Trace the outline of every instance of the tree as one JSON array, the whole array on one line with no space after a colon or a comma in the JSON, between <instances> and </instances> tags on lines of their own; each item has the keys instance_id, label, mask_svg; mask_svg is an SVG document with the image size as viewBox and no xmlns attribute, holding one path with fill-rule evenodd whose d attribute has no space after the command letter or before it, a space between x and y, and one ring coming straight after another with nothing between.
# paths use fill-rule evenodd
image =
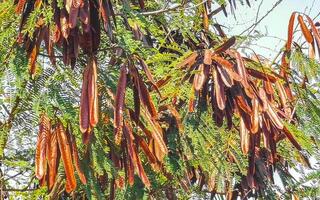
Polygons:
<instances>
[{"instance_id":1,"label":"tree","mask_svg":"<svg viewBox=\"0 0 320 200\"><path fill-rule=\"evenodd\" d=\"M179 1L171 2L145 1L75 0L18 0L1 2L0 7L1 35L0 33L2 104L3 116L0 123L1 194L1 198L8 196L22 196L28 199L35 198L131 199L182 199L194 196L200 198L268 198L315 197L318 193L316 185L306 186L304 182L320 178L317 171L297 181L288 171L298 164L311 168L309 157L319 159L318 139L318 126L320 117L317 85L312 83L317 80L319 64L315 57L320 41L320 35L316 25L310 17L301 13L293 13L288 25L288 39L285 47L279 51L280 60L267 61L258 55L242 55L236 50L243 37L227 36L220 25L210 19L217 13L236 8L236 1L223 2L219 1ZM294 42L295 24L298 24L306 43L300 45ZM286 187L282 190L274 181L276 171ZM309 54L303 51L307 44Z\"/></svg>"}]
</instances>

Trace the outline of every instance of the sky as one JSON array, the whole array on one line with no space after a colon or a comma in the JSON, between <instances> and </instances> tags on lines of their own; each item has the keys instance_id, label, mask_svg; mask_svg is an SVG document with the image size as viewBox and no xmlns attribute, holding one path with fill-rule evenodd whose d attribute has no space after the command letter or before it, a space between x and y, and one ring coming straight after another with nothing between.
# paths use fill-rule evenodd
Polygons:
<instances>
[{"instance_id":1,"label":"sky","mask_svg":"<svg viewBox=\"0 0 320 200\"><path fill-rule=\"evenodd\" d=\"M302 12L307 14L313 19L319 12L320 4L320 0L283 0L267 17L263 19L259 25L254 30L267 35L269 37L264 37L252 43L256 44L250 46L258 53L270 59L272 59L283 46L287 37L287 30L289 19L291 15L294 11ZM239 2L237 6L235 13L236 20L231 14L226 18L222 12L215 16L216 21L224 26L228 27L227 33L231 35L238 35L249 27L255 22L258 9L260 5L260 8L258 18L259 19L267 13L273 6L278 0L255 0L257 1L250 0L251 4L251 8L246 5L241 6ZM320 17L316 17L316 21L320 21ZM251 35L255 35L255 32L252 32ZM230 12L230 7L226 9Z\"/></svg>"}]
</instances>

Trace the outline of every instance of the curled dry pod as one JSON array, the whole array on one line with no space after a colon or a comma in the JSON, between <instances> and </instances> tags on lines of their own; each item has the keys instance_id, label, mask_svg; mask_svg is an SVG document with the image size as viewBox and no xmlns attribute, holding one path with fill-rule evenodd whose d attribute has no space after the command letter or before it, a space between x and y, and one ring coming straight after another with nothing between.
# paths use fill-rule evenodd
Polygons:
<instances>
[{"instance_id":1,"label":"curled dry pod","mask_svg":"<svg viewBox=\"0 0 320 200\"><path fill-rule=\"evenodd\" d=\"M272 122L271 122L270 118L267 114L266 112L264 113L263 114L263 118L264 120L265 126L269 132L270 131L271 131Z\"/></svg>"},{"instance_id":2,"label":"curled dry pod","mask_svg":"<svg viewBox=\"0 0 320 200\"><path fill-rule=\"evenodd\" d=\"M115 136L117 145L118 144L120 144L121 140L121 135L123 122L123 113L125 97L126 84L127 80L127 70L125 65L121 66L120 75L118 82L117 88L115 101L114 118Z\"/></svg>"},{"instance_id":3,"label":"curled dry pod","mask_svg":"<svg viewBox=\"0 0 320 200\"><path fill-rule=\"evenodd\" d=\"M50 136L51 126L49 118L44 114L42 114L40 118L40 124L37 142L36 152L35 163L35 173L36 177L40 180L41 179L45 176L46 166L47 168L46 155L47 154L46 152L48 140Z\"/></svg>"},{"instance_id":4,"label":"curled dry pod","mask_svg":"<svg viewBox=\"0 0 320 200\"><path fill-rule=\"evenodd\" d=\"M42 179L39 180L39 184L42 188L43 187L47 185L48 175L48 171L45 171L44 176L43 175Z\"/></svg>"},{"instance_id":5,"label":"curled dry pod","mask_svg":"<svg viewBox=\"0 0 320 200\"><path fill-rule=\"evenodd\" d=\"M58 143L61 154L62 159L65 171L66 177L66 192L69 193L75 190L76 186L76 182L72 160L71 147L69 143L68 139L63 126L60 121L59 123L58 121L57 129L57 133Z\"/></svg>"},{"instance_id":6,"label":"curled dry pod","mask_svg":"<svg viewBox=\"0 0 320 200\"><path fill-rule=\"evenodd\" d=\"M197 56L198 58L198 53L196 52L194 52L190 55L180 63L176 66L179 68L185 68L186 66L190 66L189 67L193 65L196 61Z\"/></svg>"},{"instance_id":7,"label":"curled dry pod","mask_svg":"<svg viewBox=\"0 0 320 200\"><path fill-rule=\"evenodd\" d=\"M242 77L236 72L231 69L226 69L226 70L231 78L236 81L241 82L242 81Z\"/></svg>"},{"instance_id":8,"label":"curled dry pod","mask_svg":"<svg viewBox=\"0 0 320 200\"><path fill-rule=\"evenodd\" d=\"M80 124L80 129L82 133L86 133L89 128L89 108L88 89L88 81L90 68L88 65L84 70L83 78L81 95L80 104L80 114L79 118Z\"/></svg>"},{"instance_id":9,"label":"curled dry pod","mask_svg":"<svg viewBox=\"0 0 320 200\"><path fill-rule=\"evenodd\" d=\"M79 16L80 20L83 24L88 25L90 21L89 7L89 3L86 1L85 0L82 7L81 5L79 12ZM86 25L85 27L87 27Z\"/></svg>"},{"instance_id":10,"label":"curled dry pod","mask_svg":"<svg viewBox=\"0 0 320 200\"><path fill-rule=\"evenodd\" d=\"M149 139L151 139L153 137L151 131L147 129L143 123L143 122L138 119L138 121L136 123L137 125L141 130L148 138ZM130 109L129 110L130 118L133 122L134 120L135 118L136 120L136 113L134 112Z\"/></svg>"},{"instance_id":11,"label":"curled dry pod","mask_svg":"<svg viewBox=\"0 0 320 200\"><path fill-rule=\"evenodd\" d=\"M131 159L127 159L127 170L128 182L131 187L134 183L134 166Z\"/></svg>"},{"instance_id":12,"label":"curled dry pod","mask_svg":"<svg viewBox=\"0 0 320 200\"><path fill-rule=\"evenodd\" d=\"M251 117L251 121L252 123L251 128L251 132L253 133L257 133L259 128L259 103L257 98L253 98L252 101L252 105L253 113Z\"/></svg>"},{"instance_id":13,"label":"curled dry pod","mask_svg":"<svg viewBox=\"0 0 320 200\"><path fill-rule=\"evenodd\" d=\"M31 53L29 55L29 62L28 67L29 65L29 71L31 75L34 75L36 71L36 67L37 55L38 57L40 47L43 37L45 33L45 27L42 27L37 33L37 39L34 45L33 46Z\"/></svg>"},{"instance_id":14,"label":"curled dry pod","mask_svg":"<svg viewBox=\"0 0 320 200\"><path fill-rule=\"evenodd\" d=\"M315 38L318 45L319 47L320 43L320 36L319 32L317 28L313 23L312 19L308 16L306 14L305 18L306 17L311 27L312 32Z\"/></svg>"},{"instance_id":15,"label":"curled dry pod","mask_svg":"<svg viewBox=\"0 0 320 200\"><path fill-rule=\"evenodd\" d=\"M254 98L254 91L252 86L251 85L247 85L249 86L244 88L245 93L250 99Z\"/></svg>"},{"instance_id":16,"label":"curled dry pod","mask_svg":"<svg viewBox=\"0 0 320 200\"><path fill-rule=\"evenodd\" d=\"M221 110L223 110L225 109L226 101L226 97L224 87L223 81L221 79L216 70L212 70L213 81L214 85L214 92L218 108Z\"/></svg>"},{"instance_id":17,"label":"curled dry pod","mask_svg":"<svg viewBox=\"0 0 320 200\"><path fill-rule=\"evenodd\" d=\"M233 80L230 76L227 70L231 71L231 69L227 69L223 68L219 65L218 64L216 68L219 73L218 73L220 78L223 82L225 86L230 87L232 87L233 83L234 84Z\"/></svg>"},{"instance_id":18,"label":"curled dry pod","mask_svg":"<svg viewBox=\"0 0 320 200\"><path fill-rule=\"evenodd\" d=\"M239 107L240 108L245 112L250 115L252 114L252 110L250 106L248 104L246 100L243 95L240 94L235 97L236 102Z\"/></svg>"},{"instance_id":19,"label":"curled dry pod","mask_svg":"<svg viewBox=\"0 0 320 200\"><path fill-rule=\"evenodd\" d=\"M234 55L235 55L236 60L237 64L236 66L236 70L241 78L241 82L244 87L247 88L249 87L249 85L247 77L247 73L245 67L244 62L242 58L242 57L239 52L235 51Z\"/></svg>"},{"instance_id":20,"label":"curled dry pod","mask_svg":"<svg viewBox=\"0 0 320 200\"><path fill-rule=\"evenodd\" d=\"M160 149L156 149L160 152L159 155L164 155L162 156L157 156L158 160L162 161L162 157L163 158L166 153L167 155L168 150L164 140L163 139L163 132L162 128L158 122L151 118L151 116L146 113L146 119L148 123L149 121L150 126L153 130L152 132L151 130L152 136L153 140L154 138L155 143L158 147Z\"/></svg>"},{"instance_id":21,"label":"curled dry pod","mask_svg":"<svg viewBox=\"0 0 320 200\"><path fill-rule=\"evenodd\" d=\"M315 47L314 42L310 43L309 44L309 58L311 59L315 59Z\"/></svg>"},{"instance_id":22,"label":"curled dry pod","mask_svg":"<svg viewBox=\"0 0 320 200\"><path fill-rule=\"evenodd\" d=\"M232 37L226 41L221 45L214 50L215 54L219 54L226 51L228 49L233 45L235 44L236 40L236 39L234 36Z\"/></svg>"},{"instance_id":23,"label":"curled dry pod","mask_svg":"<svg viewBox=\"0 0 320 200\"><path fill-rule=\"evenodd\" d=\"M139 57L138 60L140 64L146 75L146 76L160 96L161 96L160 92L156 83L155 80L154 80L152 75L147 64L144 60Z\"/></svg>"},{"instance_id":24,"label":"curled dry pod","mask_svg":"<svg viewBox=\"0 0 320 200\"><path fill-rule=\"evenodd\" d=\"M242 152L246 155L247 155L249 151L250 137L249 132L246 127L245 124L245 123L242 117L240 117L240 143Z\"/></svg>"},{"instance_id":25,"label":"curled dry pod","mask_svg":"<svg viewBox=\"0 0 320 200\"><path fill-rule=\"evenodd\" d=\"M98 98L97 77L97 73L96 58L92 57L91 57L88 62L87 66L84 71L82 87L80 103L80 114L79 118L80 124L80 129L82 133L91 133L91 128L95 126L97 124L98 120ZM88 141L90 140L85 140Z\"/></svg>"},{"instance_id":26,"label":"curled dry pod","mask_svg":"<svg viewBox=\"0 0 320 200\"><path fill-rule=\"evenodd\" d=\"M151 185L149 180L146 174L142 165L142 163L139 156L137 156L137 170L138 174L142 181L148 189L149 188L150 188ZM136 149L133 149L136 151L135 154L138 155L138 151L137 153Z\"/></svg>"},{"instance_id":27,"label":"curled dry pod","mask_svg":"<svg viewBox=\"0 0 320 200\"><path fill-rule=\"evenodd\" d=\"M133 120L137 123L138 123L140 115L140 109L141 103L139 97L139 92L137 88L136 89L135 85L133 85L133 89L134 105L134 116Z\"/></svg>"},{"instance_id":28,"label":"curled dry pod","mask_svg":"<svg viewBox=\"0 0 320 200\"><path fill-rule=\"evenodd\" d=\"M213 111L213 116L212 114L213 119L218 127L221 127L223 124L223 120L225 113L224 111L220 109L217 103L215 91L215 89L213 89L210 91L211 106ZM212 88L216 87L213 85L212 85ZM214 82L211 83L214 84Z\"/></svg>"},{"instance_id":29,"label":"curled dry pod","mask_svg":"<svg viewBox=\"0 0 320 200\"><path fill-rule=\"evenodd\" d=\"M264 119L262 120L261 121L261 128L263 135L262 133L264 147L268 149L270 148L270 129L269 131L265 123L265 119Z\"/></svg>"},{"instance_id":30,"label":"curled dry pod","mask_svg":"<svg viewBox=\"0 0 320 200\"><path fill-rule=\"evenodd\" d=\"M291 115L291 108L288 106L287 97L285 90L283 86L280 82L276 82L276 86L278 91L278 95L282 106L285 112L286 116L290 117Z\"/></svg>"},{"instance_id":31,"label":"curled dry pod","mask_svg":"<svg viewBox=\"0 0 320 200\"><path fill-rule=\"evenodd\" d=\"M69 18L69 28L73 29L74 28L76 27L77 23L77 19L79 11L79 7L75 7L74 4L73 4L70 9Z\"/></svg>"},{"instance_id":32,"label":"curled dry pod","mask_svg":"<svg viewBox=\"0 0 320 200\"><path fill-rule=\"evenodd\" d=\"M62 36L66 39L67 39L70 33L69 23L68 22L67 11L64 9L62 9L60 13L60 18L61 30Z\"/></svg>"},{"instance_id":33,"label":"curled dry pod","mask_svg":"<svg viewBox=\"0 0 320 200\"><path fill-rule=\"evenodd\" d=\"M84 174L82 169L81 168L78 152L75 139L74 135L70 131L69 135L71 140L71 144L73 160L74 164L81 182L84 184L86 184L87 183L86 178ZM71 130L71 127L69 127L69 130Z\"/></svg>"},{"instance_id":34,"label":"curled dry pod","mask_svg":"<svg viewBox=\"0 0 320 200\"><path fill-rule=\"evenodd\" d=\"M263 88L259 88L259 98L261 99L262 103L262 111L266 111L268 108L267 104L268 104L266 93L264 89Z\"/></svg>"},{"instance_id":35,"label":"curled dry pod","mask_svg":"<svg viewBox=\"0 0 320 200\"><path fill-rule=\"evenodd\" d=\"M49 189L50 184L49 180L50 181L50 162L49 158L50 160L51 149L50 147L52 135L51 133L48 135L46 147L46 157L47 161L46 165L47 163L46 176L46 180L48 188ZM49 131L51 132L51 130Z\"/></svg>"},{"instance_id":36,"label":"curled dry pod","mask_svg":"<svg viewBox=\"0 0 320 200\"><path fill-rule=\"evenodd\" d=\"M164 77L164 78L157 81L156 84L158 88L160 88L164 86L171 80L172 76L168 76Z\"/></svg>"},{"instance_id":37,"label":"curled dry pod","mask_svg":"<svg viewBox=\"0 0 320 200\"><path fill-rule=\"evenodd\" d=\"M61 32L58 25L55 25L55 27L53 35L53 41L54 43L58 43L60 39L61 33Z\"/></svg>"},{"instance_id":38,"label":"curled dry pod","mask_svg":"<svg viewBox=\"0 0 320 200\"><path fill-rule=\"evenodd\" d=\"M72 2L72 6L76 8L82 7L84 4L84 0L73 0Z\"/></svg>"},{"instance_id":39,"label":"curled dry pod","mask_svg":"<svg viewBox=\"0 0 320 200\"><path fill-rule=\"evenodd\" d=\"M24 8L27 1L28 0L19 0L17 5L16 6L15 11L17 14L21 14Z\"/></svg>"},{"instance_id":40,"label":"curled dry pod","mask_svg":"<svg viewBox=\"0 0 320 200\"><path fill-rule=\"evenodd\" d=\"M108 1L99 1L99 12L100 12L102 17L105 30L109 33L111 26L110 20L109 17L110 14L108 8L109 10L108 5Z\"/></svg>"},{"instance_id":41,"label":"curled dry pod","mask_svg":"<svg viewBox=\"0 0 320 200\"><path fill-rule=\"evenodd\" d=\"M215 55L212 57L215 62L226 68L231 69L233 68L233 64L227 60L217 55Z\"/></svg>"},{"instance_id":42,"label":"curled dry pod","mask_svg":"<svg viewBox=\"0 0 320 200\"><path fill-rule=\"evenodd\" d=\"M142 181L145 185L146 187L150 187L150 183L148 178L146 175L140 159L136 150L136 148L134 142L134 138L131 127L130 126L126 121L123 130L124 135L125 135L128 152L128 153L133 164L134 165L139 177L140 177Z\"/></svg>"},{"instance_id":43,"label":"curled dry pod","mask_svg":"<svg viewBox=\"0 0 320 200\"><path fill-rule=\"evenodd\" d=\"M64 2L66 11L69 13L70 13L71 8L73 3L71 3L75 0L65 0Z\"/></svg>"},{"instance_id":44,"label":"curled dry pod","mask_svg":"<svg viewBox=\"0 0 320 200\"><path fill-rule=\"evenodd\" d=\"M274 90L270 81L263 81L263 85L265 90L267 93L267 94L272 95L274 94Z\"/></svg>"},{"instance_id":45,"label":"curled dry pod","mask_svg":"<svg viewBox=\"0 0 320 200\"><path fill-rule=\"evenodd\" d=\"M52 189L55 183L58 169L59 166L60 154L57 138L57 136L56 129L55 129L52 134L50 140L49 149L50 147L50 152L48 156L49 170L49 178L48 185L50 190Z\"/></svg>"},{"instance_id":46,"label":"curled dry pod","mask_svg":"<svg viewBox=\"0 0 320 200\"><path fill-rule=\"evenodd\" d=\"M154 104L152 100L149 92L148 89L143 81L139 78L138 80L139 84L138 86L141 88L138 88L140 99L149 112L153 119L157 119L158 118L158 114Z\"/></svg>"},{"instance_id":47,"label":"curled dry pod","mask_svg":"<svg viewBox=\"0 0 320 200\"><path fill-rule=\"evenodd\" d=\"M130 73L133 79L134 84L138 91L140 100L145 107L146 109L152 117L153 119L157 119L158 118L158 114L156 109L154 105L147 87L146 86L138 72L137 68L131 66L130 71Z\"/></svg>"},{"instance_id":48,"label":"curled dry pod","mask_svg":"<svg viewBox=\"0 0 320 200\"><path fill-rule=\"evenodd\" d=\"M256 78L261 79L267 81L271 81L269 82L275 83L277 81L276 77L272 76L274 75L266 74L268 73L258 71L258 70L247 68L247 72L252 76Z\"/></svg>"},{"instance_id":49,"label":"curled dry pod","mask_svg":"<svg viewBox=\"0 0 320 200\"><path fill-rule=\"evenodd\" d=\"M203 4L204 5L203 12L203 22L204 30L207 31L209 30L209 19L206 6L207 5Z\"/></svg>"},{"instance_id":50,"label":"curled dry pod","mask_svg":"<svg viewBox=\"0 0 320 200\"><path fill-rule=\"evenodd\" d=\"M266 111L271 120L275 126L279 129L283 129L283 124L281 120L280 119L277 114L272 107L268 101L267 105L267 109Z\"/></svg>"},{"instance_id":51,"label":"curled dry pod","mask_svg":"<svg viewBox=\"0 0 320 200\"><path fill-rule=\"evenodd\" d=\"M92 34L92 52L97 52L98 49L100 45L101 35L101 30L99 16L99 11L95 2L93 1L89 1L90 5L90 18L94 20L91 20L90 22L90 26L89 26L91 30Z\"/></svg>"},{"instance_id":52,"label":"curled dry pod","mask_svg":"<svg viewBox=\"0 0 320 200\"><path fill-rule=\"evenodd\" d=\"M312 43L313 41L313 37L311 33L307 27L304 21L302 16L300 15L298 15L298 19L300 26L300 27L305 38L308 43Z\"/></svg>"},{"instance_id":53,"label":"curled dry pod","mask_svg":"<svg viewBox=\"0 0 320 200\"><path fill-rule=\"evenodd\" d=\"M89 116L90 126L93 127L98 123L98 97L97 78L97 61L95 57L91 57L89 60L89 64L88 64L91 68L88 81L88 89L89 109Z\"/></svg>"},{"instance_id":54,"label":"curled dry pod","mask_svg":"<svg viewBox=\"0 0 320 200\"><path fill-rule=\"evenodd\" d=\"M157 162L157 158L154 155L150 150L147 143L146 142L141 136L137 135L135 135L135 137L137 140L139 145L142 149L148 159L150 163L155 163Z\"/></svg>"},{"instance_id":55,"label":"curled dry pod","mask_svg":"<svg viewBox=\"0 0 320 200\"><path fill-rule=\"evenodd\" d=\"M202 64L200 64L198 69L199 71L199 72L195 74L193 84L194 88L196 91L200 91L202 88L206 80L205 69L204 70L205 66Z\"/></svg>"},{"instance_id":56,"label":"curled dry pod","mask_svg":"<svg viewBox=\"0 0 320 200\"><path fill-rule=\"evenodd\" d=\"M168 105L165 107L169 110L170 110L171 113L173 117L174 117L177 124L177 126L179 130L180 133L183 133L184 128L182 122L182 118L176 108L170 105Z\"/></svg>"},{"instance_id":57,"label":"curled dry pod","mask_svg":"<svg viewBox=\"0 0 320 200\"><path fill-rule=\"evenodd\" d=\"M47 53L52 64L55 65L56 65L56 62L54 52L53 45L53 41L50 37L50 31L48 25L46 28L45 26L44 37L45 45Z\"/></svg>"},{"instance_id":58,"label":"curled dry pod","mask_svg":"<svg viewBox=\"0 0 320 200\"><path fill-rule=\"evenodd\" d=\"M137 155L136 155L134 150L135 146L133 141L134 139L133 134L132 136L132 131L129 126L128 128L128 123L124 123L123 132L123 133L125 137L126 144L129 157L129 158L132 162L134 165L135 166L136 166L137 160Z\"/></svg>"},{"instance_id":59,"label":"curled dry pod","mask_svg":"<svg viewBox=\"0 0 320 200\"><path fill-rule=\"evenodd\" d=\"M204 56L203 63L206 65L211 65L212 63L212 57L211 59L212 53L210 49L205 49L204 52Z\"/></svg>"},{"instance_id":60,"label":"curled dry pod","mask_svg":"<svg viewBox=\"0 0 320 200\"><path fill-rule=\"evenodd\" d=\"M293 12L290 18L288 26L288 37L286 45L286 49L288 52L291 48L293 38L294 24L294 23L296 12Z\"/></svg>"}]
</instances>

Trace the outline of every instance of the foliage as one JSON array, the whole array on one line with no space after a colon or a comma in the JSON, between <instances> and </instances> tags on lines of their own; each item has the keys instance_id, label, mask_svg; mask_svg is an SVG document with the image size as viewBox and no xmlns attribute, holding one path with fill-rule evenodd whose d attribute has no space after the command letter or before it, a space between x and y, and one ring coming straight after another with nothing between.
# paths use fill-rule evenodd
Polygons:
<instances>
[{"instance_id":1,"label":"foliage","mask_svg":"<svg viewBox=\"0 0 320 200\"><path fill-rule=\"evenodd\" d=\"M320 37L309 17L295 12L289 24L288 42L281 52L282 63L271 63L260 59L259 55L244 57L237 53L236 44L244 38L226 36L219 24L213 22L212 16L229 8L233 13L237 3L250 5L249 1L188 1L140 1L54 0L41 0L0 1L0 100L2 115L0 119L0 176L1 198L19 196L25 199L47 198L52 199L62 199L70 197L93 199L176 199L225 197L229 199L240 197L269 198L298 196L303 197L315 197L319 195L317 188L320 173L316 170L308 174L303 174L304 169L312 167L309 160L319 159L319 128L320 120L318 80L319 62L315 55L314 45L320 43ZM64 134L63 130L67 130L66 136L60 138L58 151L62 154L55 176L49 175L53 168L50 163L51 142L45 135ZM298 14L299 25L310 49L306 54L298 44L292 42L294 18ZM302 176L297 181L289 174L289 169L298 169L297 165L302 167ZM274 183L275 171L286 187L282 189ZM254 109L254 98L258 99L257 115L249 113ZM226 92L226 97L219 96L219 91ZM259 91L265 91L265 100ZM258 120L248 119L248 115ZM275 135L266 137L266 133ZM267 131L267 124L272 131ZM224 105L231 101L232 105Z\"/></svg>"}]
</instances>

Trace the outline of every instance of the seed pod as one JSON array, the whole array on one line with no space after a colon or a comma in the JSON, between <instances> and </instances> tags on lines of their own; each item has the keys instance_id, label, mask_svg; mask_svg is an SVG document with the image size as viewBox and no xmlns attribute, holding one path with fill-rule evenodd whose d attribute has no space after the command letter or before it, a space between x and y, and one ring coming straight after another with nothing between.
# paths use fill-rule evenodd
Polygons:
<instances>
[{"instance_id":1,"label":"seed pod","mask_svg":"<svg viewBox=\"0 0 320 200\"><path fill-rule=\"evenodd\" d=\"M65 189L66 187L66 192L69 193L75 190L76 186L76 181L74 173L74 170L72 162L71 146L70 146L66 133L60 121L57 126L57 135L59 147L61 154L62 159L65 171L66 177L66 184Z\"/></svg>"}]
</instances>

